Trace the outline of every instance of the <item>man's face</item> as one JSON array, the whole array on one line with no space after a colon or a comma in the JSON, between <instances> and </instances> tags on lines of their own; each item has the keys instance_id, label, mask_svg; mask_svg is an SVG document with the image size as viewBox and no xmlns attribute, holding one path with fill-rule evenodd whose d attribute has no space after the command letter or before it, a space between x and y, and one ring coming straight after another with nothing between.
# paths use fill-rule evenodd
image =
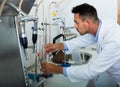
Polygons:
<instances>
[{"instance_id":1,"label":"man's face","mask_svg":"<svg viewBox=\"0 0 120 87\"><path fill-rule=\"evenodd\" d=\"M88 29L87 22L86 21L82 21L79 14L78 13L74 14L74 23L75 21L74 26L76 29L80 34L80 35L84 35L84 34L88 33Z\"/></svg>"}]
</instances>

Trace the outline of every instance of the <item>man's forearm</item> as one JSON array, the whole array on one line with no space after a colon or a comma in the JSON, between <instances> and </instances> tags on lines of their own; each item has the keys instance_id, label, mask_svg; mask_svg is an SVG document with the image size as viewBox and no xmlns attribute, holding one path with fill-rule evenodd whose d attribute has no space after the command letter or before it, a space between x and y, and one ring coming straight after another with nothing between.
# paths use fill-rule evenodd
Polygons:
<instances>
[{"instance_id":1,"label":"man's forearm","mask_svg":"<svg viewBox=\"0 0 120 87\"><path fill-rule=\"evenodd\" d=\"M56 43L57 47L58 45L58 50L63 50L64 48L64 44L62 43Z\"/></svg>"}]
</instances>

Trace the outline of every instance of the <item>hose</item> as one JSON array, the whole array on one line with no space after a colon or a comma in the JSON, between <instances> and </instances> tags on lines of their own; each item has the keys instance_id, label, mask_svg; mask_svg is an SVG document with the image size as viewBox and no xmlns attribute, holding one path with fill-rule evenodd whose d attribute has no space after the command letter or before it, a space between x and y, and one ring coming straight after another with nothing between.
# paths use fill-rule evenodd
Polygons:
<instances>
[{"instance_id":1,"label":"hose","mask_svg":"<svg viewBox=\"0 0 120 87\"><path fill-rule=\"evenodd\" d=\"M19 10L21 10L21 5L22 7L23 0L20 0L19 6Z\"/></svg>"},{"instance_id":2,"label":"hose","mask_svg":"<svg viewBox=\"0 0 120 87\"><path fill-rule=\"evenodd\" d=\"M0 6L0 17L2 14L2 12L6 2L7 2L7 0L3 0Z\"/></svg>"}]
</instances>

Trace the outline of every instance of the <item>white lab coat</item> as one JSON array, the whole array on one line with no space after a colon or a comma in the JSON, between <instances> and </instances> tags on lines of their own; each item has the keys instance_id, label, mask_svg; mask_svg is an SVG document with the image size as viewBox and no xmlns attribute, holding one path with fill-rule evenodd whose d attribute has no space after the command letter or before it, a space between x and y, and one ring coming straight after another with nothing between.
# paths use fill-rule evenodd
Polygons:
<instances>
[{"instance_id":1,"label":"white lab coat","mask_svg":"<svg viewBox=\"0 0 120 87\"><path fill-rule=\"evenodd\" d=\"M69 50L65 52L67 53L71 53L74 49L86 46L88 46L95 43L97 44L97 50L98 54L96 58L91 58L91 60L87 64L76 66L72 66L67 68L67 74L69 79L73 82L78 82L82 80L87 80L92 79L101 73L105 71L112 75L115 80L119 85L120 87L120 26L116 25L117 23L112 22L108 21L102 21L102 24L100 29L98 38L98 42L95 42L94 40L94 36L90 34L87 34L76 38L72 40L68 41L65 42L68 47Z\"/></svg>"}]
</instances>

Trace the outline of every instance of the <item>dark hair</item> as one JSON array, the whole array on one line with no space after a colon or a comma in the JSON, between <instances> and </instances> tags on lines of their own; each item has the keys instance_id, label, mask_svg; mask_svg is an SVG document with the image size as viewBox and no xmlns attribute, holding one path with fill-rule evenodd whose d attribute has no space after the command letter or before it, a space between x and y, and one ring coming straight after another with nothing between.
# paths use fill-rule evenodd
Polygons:
<instances>
[{"instance_id":1,"label":"dark hair","mask_svg":"<svg viewBox=\"0 0 120 87\"><path fill-rule=\"evenodd\" d=\"M98 21L98 18L96 9L92 6L86 3L79 5L75 7L73 7L72 12L73 13L78 13L80 16L82 20L83 21L88 18L90 18L90 19L94 21L92 22Z\"/></svg>"}]
</instances>

